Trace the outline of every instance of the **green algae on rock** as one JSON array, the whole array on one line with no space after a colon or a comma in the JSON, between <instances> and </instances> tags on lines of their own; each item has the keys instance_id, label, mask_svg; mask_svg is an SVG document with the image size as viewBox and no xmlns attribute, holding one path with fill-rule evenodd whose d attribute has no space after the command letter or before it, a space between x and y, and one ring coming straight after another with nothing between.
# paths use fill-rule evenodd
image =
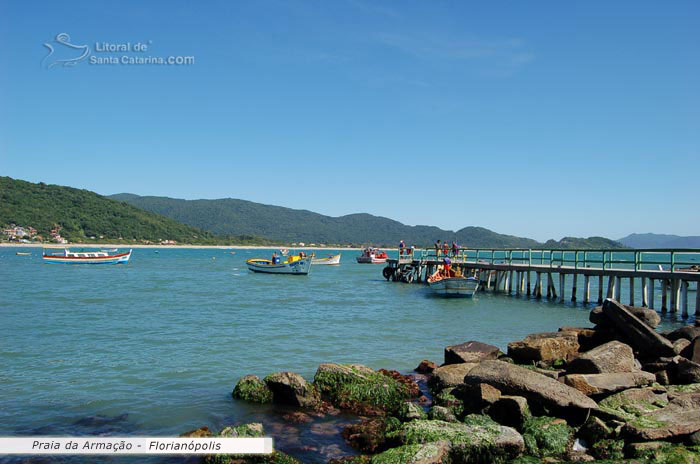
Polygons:
<instances>
[{"instance_id":1,"label":"green algae on rock","mask_svg":"<svg viewBox=\"0 0 700 464\"><path fill-rule=\"evenodd\" d=\"M449 454L450 450L450 444L446 441L429 442L431 443L405 445L395 448L390 449L371 458L371 464L445 464L450 462Z\"/></svg>"},{"instance_id":2,"label":"green algae on rock","mask_svg":"<svg viewBox=\"0 0 700 464\"><path fill-rule=\"evenodd\" d=\"M427 416L425 412L422 407L412 402L406 401L402 403L397 412L397 417L405 422L416 419L425 419Z\"/></svg>"},{"instance_id":3,"label":"green algae on rock","mask_svg":"<svg viewBox=\"0 0 700 464\"><path fill-rule=\"evenodd\" d=\"M523 439L518 432L511 428L499 425L485 416L477 416L472 419L469 415L466 423L454 423L435 420L415 420L404 424L397 434L402 443L407 445L416 444L422 444L445 440L449 442L451 447L451 455L453 462L502 462L519 456L524 448Z\"/></svg>"},{"instance_id":4,"label":"green algae on rock","mask_svg":"<svg viewBox=\"0 0 700 464\"><path fill-rule=\"evenodd\" d=\"M275 450L272 454L264 455L219 454L215 455L208 455L204 457L203 464L301 464L301 462L286 454ZM218 437L253 438L264 437L264 429L262 424L258 423L251 423L235 426L225 427L218 435Z\"/></svg>"},{"instance_id":5,"label":"green algae on rock","mask_svg":"<svg viewBox=\"0 0 700 464\"><path fill-rule=\"evenodd\" d=\"M625 444L624 440L616 439L603 439L592 444L591 451L594 457L605 460L619 460L624 458L624 448Z\"/></svg>"},{"instance_id":6,"label":"green algae on rock","mask_svg":"<svg viewBox=\"0 0 700 464\"><path fill-rule=\"evenodd\" d=\"M334 405L338 407L368 414L380 415L384 413L394 413L399 409L403 402L409 399L410 395L407 389L403 384L392 378L361 365L342 365L341 364L320 364L314 378L314 384L320 392L326 395Z\"/></svg>"},{"instance_id":7,"label":"green algae on rock","mask_svg":"<svg viewBox=\"0 0 700 464\"><path fill-rule=\"evenodd\" d=\"M273 398L272 392L266 384L255 375L246 375L238 381L232 393L233 399L239 399L251 402L264 404L272 402Z\"/></svg>"},{"instance_id":8,"label":"green algae on rock","mask_svg":"<svg viewBox=\"0 0 700 464\"><path fill-rule=\"evenodd\" d=\"M559 457L565 454L573 440L573 429L567 425L565 421L551 417L542 416L540 417L532 417L525 421L522 431L525 444L526 454L539 457Z\"/></svg>"}]
</instances>

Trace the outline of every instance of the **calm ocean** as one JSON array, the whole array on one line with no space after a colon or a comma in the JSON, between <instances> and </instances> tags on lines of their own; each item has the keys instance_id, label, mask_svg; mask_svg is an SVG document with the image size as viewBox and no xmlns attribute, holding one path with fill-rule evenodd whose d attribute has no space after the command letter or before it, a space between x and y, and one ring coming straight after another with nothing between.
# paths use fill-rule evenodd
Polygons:
<instances>
[{"instance_id":1,"label":"calm ocean","mask_svg":"<svg viewBox=\"0 0 700 464\"><path fill-rule=\"evenodd\" d=\"M507 343L534 332L557 330L561 326L588 326L588 307L481 293L471 300L447 300L431 297L425 286L389 283L381 277L382 265L356 265L357 251L344 251L341 267L315 266L309 277L250 274L243 262L250 257L270 257L272 250L237 250L234 256L223 250L135 249L128 266L42 265L39 248L23 249L34 254L30 257L15 256L16 248L0 248L0 435L176 435L204 424L216 430L229 424L263 420L278 447L311 462L325 462L328 456L351 452L336 435L342 415L301 428L278 421L279 409L253 407L231 399L230 393L239 377L251 373L261 376L280 370L296 371L310 380L320 362L358 363L409 372L424 358L441 363L444 346L471 340L485 341L506 349ZM682 325L676 315L663 316L662 330Z\"/></svg>"}]
</instances>

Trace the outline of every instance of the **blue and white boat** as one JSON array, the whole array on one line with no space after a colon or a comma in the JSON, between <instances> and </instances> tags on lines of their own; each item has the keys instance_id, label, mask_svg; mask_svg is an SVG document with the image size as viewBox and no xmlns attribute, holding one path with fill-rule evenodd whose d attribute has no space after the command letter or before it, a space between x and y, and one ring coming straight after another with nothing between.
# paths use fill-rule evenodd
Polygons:
<instances>
[{"instance_id":1,"label":"blue and white boat","mask_svg":"<svg viewBox=\"0 0 700 464\"><path fill-rule=\"evenodd\" d=\"M68 248L60 247L46 247L43 251L43 262L48 263L75 264L123 264L128 263L132 252L131 248L127 253L121 253L111 254L105 251L91 251L71 252Z\"/></svg>"}]
</instances>

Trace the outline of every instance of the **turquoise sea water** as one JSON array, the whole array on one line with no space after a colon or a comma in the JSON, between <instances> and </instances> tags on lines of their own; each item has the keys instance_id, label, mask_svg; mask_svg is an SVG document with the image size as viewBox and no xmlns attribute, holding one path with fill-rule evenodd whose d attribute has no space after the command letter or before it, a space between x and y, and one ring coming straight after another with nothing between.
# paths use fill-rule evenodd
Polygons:
<instances>
[{"instance_id":1,"label":"turquoise sea water","mask_svg":"<svg viewBox=\"0 0 700 464\"><path fill-rule=\"evenodd\" d=\"M135 249L129 265L42 265L39 248L27 248L32 257L15 256L16 248L1 248L0 261L0 435L88 435L95 434L174 435L205 425L217 430L228 424L263 420L278 447L311 462L324 462L330 456L353 453L336 435L343 416L325 419L303 428L279 422L280 409L254 407L231 399L230 393L238 378L249 373L261 375L288 369L311 379L320 362L349 362L409 372L424 358L441 363L444 346L471 340L485 341L506 349L507 343L534 332L557 330L561 326L588 326L588 307L483 293L470 300L433 298L424 286L386 282L381 276L382 265L356 265L357 251L345 251L339 267L315 266L308 277L250 274L243 261L252 257L270 257L272 250L237 250L234 256L223 250ZM663 330L682 324L674 314L663 317Z\"/></svg>"}]
</instances>

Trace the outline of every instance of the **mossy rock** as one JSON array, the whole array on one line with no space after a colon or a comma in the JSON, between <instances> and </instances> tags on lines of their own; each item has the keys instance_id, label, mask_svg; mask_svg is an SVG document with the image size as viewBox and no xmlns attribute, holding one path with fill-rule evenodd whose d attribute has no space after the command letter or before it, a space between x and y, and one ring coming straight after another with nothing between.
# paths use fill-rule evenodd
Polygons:
<instances>
[{"instance_id":1,"label":"mossy rock","mask_svg":"<svg viewBox=\"0 0 700 464\"><path fill-rule=\"evenodd\" d=\"M427 416L423 408L415 403L409 401L402 403L397 413L397 417L404 422L417 419L426 419Z\"/></svg>"},{"instance_id":2,"label":"mossy rock","mask_svg":"<svg viewBox=\"0 0 700 464\"><path fill-rule=\"evenodd\" d=\"M599 409L604 412L628 422L649 412L665 407L668 403L666 392L656 393L653 387L645 387L626 390L608 397L599 402Z\"/></svg>"},{"instance_id":3,"label":"mossy rock","mask_svg":"<svg viewBox=\"0 0 700 464\"><path fill-rule=\"evenodd\" d=\"M406 445L390 449L371 458L371 464L401 464L434 463L450 463L449 456L450 444L444 441Z\"/></svg>"},{"instance_id":4,"label":"mossy rock","mask_svg":"<svg viewBox=\"0 0 700 464\"><path fill-rule=\"evenodd\" d=\"M395 413L410 396L407 388L396 380L373 370L365 366L356 365L322 364L317 371L314 380L314 384L319 391L327 396L335 406L366 414Z\"/></svg>"},{"instance_id":5,"label":"mossy rock","mask_svg":"<svg viewBox=\"0 0 700 464\"><path fill-rule=\"evenodd\" d=\"M591 446L591 454L598 459L609 460L619 460L624 458L624 447L625 445L624 440L610 439L604 439L596 442Z\"/></svg>"},{"instance_id":6,"label":"mossy rock","mask_svg":"<svg viewBox=\"0 0 700 464\"><path fill-rule=\"evenodd\" d=\"M233 399L239 399L251 402L264 404L272 402L273 398L272 392L266 384L255 375L246 375L238 381L232 393Z\"/></svg>"},{"instance_id":7,"label":"mossy rock","mask_svg":"<svg viewBox=\"0 0 700 464\"><path fill-rule=\"evenodd\" d=\"M434 397L434 401L436 405L445 407L451 410L456 417L460 417L464 414L465 410L464 402L454 394L459 392L458 388L453 387L442 390L438 395Z\"/></svg>"},{"instance_id":8,"label":"mossy rock","mask_svg":"<svg viewBox=\"0 0 700 464\"><path fill-rule=\"evenodd\" d=\"M526 454L538 457L561 457L566 453L573 440L573 429L569 426L563 420L545 416L540 417L532 417L525 421L522 431L526 449Z\"/></svg>"},{"instance_id":9,"label":"mossy rock","mask_svg":"<svg viewBox=\"0 0 700 464\"><path fill-rule=\"evenodd\" d=\"M678 445L666 443L659 443L657 448L656 446L644 449L640 447L636 451L632 453L634 458L642 459L651 464L700 464L700 447L696 446L687 447L682 445Z\"/></svg>"},{"instance_id":10,"label":"mossy rock","mask_svg":"<svg viewBox=\"0 0 700 464\"><path fill-rule=\"evenodd\" d=\"M301 464L301 462L286 454L278 451L276 451L268 455L219 454L205 456L203 460L203 464L240 464L244 463L257 464ZM226 427L216 436L220 437L249 438L265 437L263 425L259 423L251 423L235 426Z\"/></svg>"},{"instance_id":11,"label":"mossy rock","mask_svg":"<svg viewBox=\"0 0 700 464\"><path fill-rule=\"evenodd\" d=\"M670 393L700 393L700 383L693 383L695 384L677 385L669 385L664 388Z\"/></svg>"},{"instance_id":12,"label":"mossy rock","mask_svg":"<svg viewBox=\"0 0 700 464\"><path fill-rule=\"evenodd\" d=\"M454 414L451 409L443 406L433 406L428 413L428 418L434 420L439 420L447 422L458 422L458 420Z\"/></svg>"},{"instance_id":13,"label":"mossy rock","mask_svg":"<svg viewBox=\"0 0 700 464\"><path fill-rule=\"evenodd\" d=\"M454 423L435 420L415 420L404 424L398 434L401 442L407 445L422 444L445 440L450 443L452 462L473 462L480 463L503 462L516 457L520 455L524 447L522 437L513 429L501 426L487 418L483 418L465 423Z\"/></svg>"},{"instance_id":14,"label":"mossy rock","mask_svg":"<svg viewBox=\"0 0 700 464\"><path fill-rule=\"evenodd\" d=\"M399 444L395 438L395 432L400 429L401 423L396 417L378 417L376 418L366 419L361 422L347 426L343 429L342 436L353 448L365 453L377 453Z\"/></svg>"}]
</instances>

